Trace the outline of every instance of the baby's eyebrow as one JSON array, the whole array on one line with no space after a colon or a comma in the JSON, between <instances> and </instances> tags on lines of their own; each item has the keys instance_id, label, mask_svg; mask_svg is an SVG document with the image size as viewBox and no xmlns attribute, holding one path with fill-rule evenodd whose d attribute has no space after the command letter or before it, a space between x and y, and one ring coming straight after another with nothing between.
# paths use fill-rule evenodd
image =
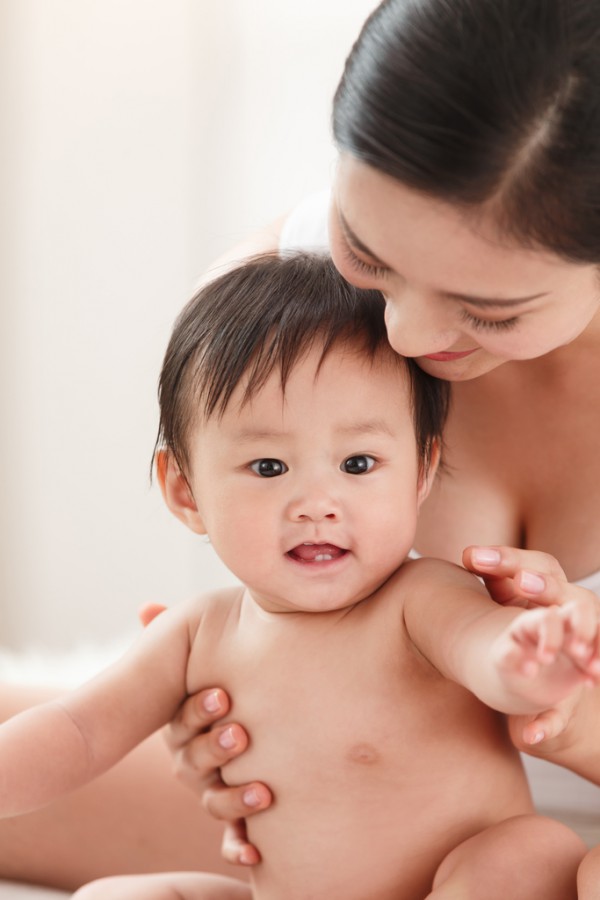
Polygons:
<instances>
[{"instance_id":1,"label":"baby's eyebrow","mask_svg":"<svg viewBox=\"0 0 600 900\"><path fill-rule=\"evenodd\" d=\"M382 419L366 419L366 420L342 424L336 429L339 434L349 437L357 437L363 435L384 434L394 438L394 432L388 423ZM232 432L232 439L240 443L248 443L272 440L282 440L289 436L288 432L281 430L248 427Z\"/></svg>"},{"instance_id":2,"label":"baby's eyebrow","mask_svg":"<svg viewBox=\"0 0 600 900\"><path fill-rule=\"evenodd\" d=\"M341 426L337 429L340 433L346 436L355 436L375 434L384 434L393 437L395 436L393 431L385 420L381 419L371 419L360 421Z\"/></svg>"},{"instance_id":3,"label":"baby's eyebrow","mask_svg":"<svg viewBox=\"0 0 600 900\"><path fill-rule=\"evenodd\" d=\"M234 439L242 443L281 438L285 436L285 432L273 429L246 428L234 432L233 435Z\"/></svg>"}]
</instances>

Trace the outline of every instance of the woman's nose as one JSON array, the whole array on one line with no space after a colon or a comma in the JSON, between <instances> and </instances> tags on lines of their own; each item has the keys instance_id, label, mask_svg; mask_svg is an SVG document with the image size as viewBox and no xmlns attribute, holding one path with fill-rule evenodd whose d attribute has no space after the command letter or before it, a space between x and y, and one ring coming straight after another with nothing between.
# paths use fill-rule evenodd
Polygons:
<instances>
[{"instance_id":1,"label":"woman's nose","mask_svg":"<svg viewBox=\"0 0 600 900\"><path fill-rule=\"evenodd\" d=\"M417 357L447 350L457 343L460 337L460 331L454 322L450 321L450 310L446 311L441 305L442 301L438 302L406 288L396 296L386 297L385 319L389 342L395 351L405 357Z\"/></svg>"}]
</instances>

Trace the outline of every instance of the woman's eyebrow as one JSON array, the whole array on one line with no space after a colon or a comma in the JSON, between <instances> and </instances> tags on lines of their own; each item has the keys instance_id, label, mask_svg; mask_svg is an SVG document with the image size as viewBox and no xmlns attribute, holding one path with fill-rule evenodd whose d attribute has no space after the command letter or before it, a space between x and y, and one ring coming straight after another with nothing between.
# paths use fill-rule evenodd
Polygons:
<instances>
[{"instance_id":1,"label":"woman's eyebrow","mask_svg":"<svg viewBox=\"0 0 600 900\"><path fill-rule=\"evenodd\" d=\"M356 235L350 227L345 218L342 212L338 208L338 214L341 227L345 237L354 247L369 257L380 266L386 267L386 264L375 255Z\"/></svg>"}]
</instances>

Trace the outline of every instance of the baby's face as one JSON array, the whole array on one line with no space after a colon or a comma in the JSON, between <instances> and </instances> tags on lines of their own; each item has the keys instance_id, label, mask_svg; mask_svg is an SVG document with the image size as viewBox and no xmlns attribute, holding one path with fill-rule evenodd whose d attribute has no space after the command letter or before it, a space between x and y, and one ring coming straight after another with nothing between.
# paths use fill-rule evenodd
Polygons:
<instances>
[{"instance_id":1,"label":"baby's face","mask_svg":"<svg viewBox=\"0 0 600 900\"><path fill-rule=\"evenodd\" d=\"M317 373L320 347L294 367L283 395L277 371L247 405L239 407L244 385L238 386L222 418L214 417L199 425L191 439L189 482L201 520L217 553L234 574L250 588L256 601L269 611L325 611L345 608L373 593L403 561L413 542L419 503L426 488L420 483L417 450L411 411L408 374L385 352L371 364L352 348L333 348Z\"/></svg>"}]
</instances>

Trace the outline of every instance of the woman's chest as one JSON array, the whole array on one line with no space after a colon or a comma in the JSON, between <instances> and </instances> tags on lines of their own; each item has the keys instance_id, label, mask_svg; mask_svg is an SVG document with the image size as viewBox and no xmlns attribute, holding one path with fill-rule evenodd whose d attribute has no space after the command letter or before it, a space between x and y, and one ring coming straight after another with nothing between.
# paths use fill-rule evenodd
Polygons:
<instances>
[{"instance_id":1,"label":"woman's chest","mask_svg":"<svg viewBox=\"0 0 600 900\"><path fill-rule=\"evenodd\" d=\"M590 385L573 384L573 379L497 379L481 389L475 383L455 386L452 413L448 422L446 464L422 510L416 546L420 552L459 560L463 547L472 544L510 544L550 552L558 558L571 579L578 579L600 569L600 374Z\"/></svg>"}]
</instances>

